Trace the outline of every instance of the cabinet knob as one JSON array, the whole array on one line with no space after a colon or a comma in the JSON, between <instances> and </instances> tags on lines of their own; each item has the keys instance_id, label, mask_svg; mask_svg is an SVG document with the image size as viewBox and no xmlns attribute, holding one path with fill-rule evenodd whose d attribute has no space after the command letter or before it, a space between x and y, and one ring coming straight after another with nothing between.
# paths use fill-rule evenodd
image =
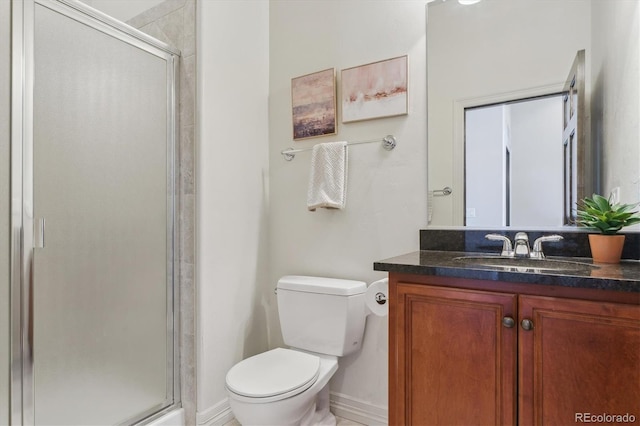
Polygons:
<instances>
[{"instance_id":1,"label":"cabinet knob","mask_svg":"<svg viewBox=\"0 0 640 426\"><path fill-rule=\"evenodd\" d=\"M529 331L533 329L533 322L529 319L523 319L521 322L521 326L524 330Z\"/></svg>"},{"instance_id":2,"label":"cabinet knob","mask_svg":"<svg viewBox=\"0 0 640 426\"><path fill-rule=\"evenodd\" d=\"M506 328L513 328L515 324L515 320L513 318L509 316L505 316L502 320L502 325Z\"/></svg>"}]
</instances>

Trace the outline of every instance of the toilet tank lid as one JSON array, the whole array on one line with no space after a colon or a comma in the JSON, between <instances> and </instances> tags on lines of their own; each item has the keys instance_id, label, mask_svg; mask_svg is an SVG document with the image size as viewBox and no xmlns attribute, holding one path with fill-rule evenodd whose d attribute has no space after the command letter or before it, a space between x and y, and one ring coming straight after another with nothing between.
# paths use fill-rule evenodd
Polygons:
<instances>
[{"instance_id":1,"label":"toilet tank lid","mask_svg":"<svg viewBox=\"0 0 640 426\"><path fill-rule=\"evenodd\" d=\"M321 277L305 276L297 276L292 275L283 277L278 281L277 288L286 290L315 293L338 295L345 296L360 294L366 292L366 283L361 281Z\"/></svg>"}]
</instances>

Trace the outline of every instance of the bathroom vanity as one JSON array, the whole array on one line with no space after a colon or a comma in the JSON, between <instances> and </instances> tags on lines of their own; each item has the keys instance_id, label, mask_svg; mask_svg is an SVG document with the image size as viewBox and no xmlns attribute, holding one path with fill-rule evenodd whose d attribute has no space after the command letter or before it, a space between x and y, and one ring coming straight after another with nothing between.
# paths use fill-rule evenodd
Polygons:
<instances>
[{"instance_id":1,"label":"bathroom vanity","mask_svg":"<svg viewBox=\"0 0 640 426\"><path fill-rule=\"evenodd\" d=\"M500 252L500 245L483 241L483 231L421 231L421 250L374 263L374 269L389 272L389 425L481 424L570 424L593 421L618 423L640 421L640 263L635 257L618 265L593 265L581 250L584 234L569 235L564 250L570 253L570 258L549 256L558 252L561 243L549 245L547 257L553 261L536 264L498 265L482 260ZM631 234L631 255L637 255L639 234Z\"/></svg>"}]
</instances>

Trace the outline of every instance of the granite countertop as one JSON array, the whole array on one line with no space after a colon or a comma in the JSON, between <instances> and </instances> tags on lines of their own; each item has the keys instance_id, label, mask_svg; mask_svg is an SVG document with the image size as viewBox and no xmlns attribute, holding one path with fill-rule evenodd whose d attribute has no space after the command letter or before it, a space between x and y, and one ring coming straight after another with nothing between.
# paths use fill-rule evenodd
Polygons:
<instances>
[{"instance_id":1,"label":"granite countertop","mask_svg":"<svg viewBox=\"0 0 640 426\"><path fill-rule=\"evenodd\" d=\"M487 253L460 251L421 250L391 258L374 262L374 270L401 273L484 280L512 282L617 291L640 293L640 260L623 260L620 264L610 265L601 264L593 265L591 258L547 256L548 260L558 260L588 264L593 266L570 271L560 270L535 269L530 267L497 267L474 264L454 259L458 257L481 256L492 256Z\"/></svg>"}]
</instances>

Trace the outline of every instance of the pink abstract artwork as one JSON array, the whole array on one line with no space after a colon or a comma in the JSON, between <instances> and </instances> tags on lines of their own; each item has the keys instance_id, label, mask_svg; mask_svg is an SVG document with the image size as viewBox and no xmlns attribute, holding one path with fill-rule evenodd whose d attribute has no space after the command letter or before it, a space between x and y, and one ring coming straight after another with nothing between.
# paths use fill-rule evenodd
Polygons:
<instances>
[{"instance_id":1,"label":"pink abstract artwork","mask_svg":"<svg viewBox=\"0 0 640 426\"><path fill-rule=\"evenodd\" d=\"M407 55L400 57L386 60L351 68L342 70L341 74L342 118L343 123L407 114L408 95L407 70Z\"/></svg>"}]
</instances>

